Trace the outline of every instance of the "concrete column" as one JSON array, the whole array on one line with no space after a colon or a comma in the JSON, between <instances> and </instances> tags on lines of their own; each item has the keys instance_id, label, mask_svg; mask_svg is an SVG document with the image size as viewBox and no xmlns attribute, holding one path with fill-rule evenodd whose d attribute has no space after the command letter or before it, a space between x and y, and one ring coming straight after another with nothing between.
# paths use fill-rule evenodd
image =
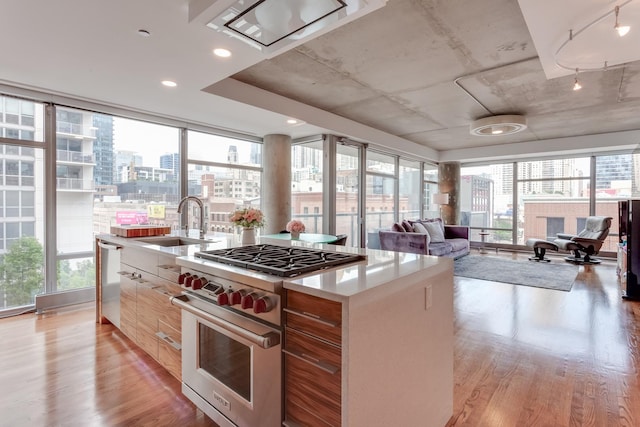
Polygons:
<instances>
[{"instance_id":1,"label":"concrete column","mask_svg":"<svg viewBox=\"0 0 640 427\"><path fill-rule=\"evenodd\" d=\"M444 162L446 163L439 163L438 188L439 193L449 193L449 203L446 205L441 205L441 213L444 224L451 225L460 224L460 206L459 202L460 184L460 162Z\"/></svg>"},{"instance_id":2,"label":"concrete column","mask_svg":"<svg viewBox=\"0 0 640 427\"><path fill-rule=\"evenodd\" d=\"M261 193L262 205L266 223L262 234L275 234L284 229L287 223L291 218L291 137L286 135L274 134L264 136L263 153L263 185Z\"/></svg>"}]
</instances>

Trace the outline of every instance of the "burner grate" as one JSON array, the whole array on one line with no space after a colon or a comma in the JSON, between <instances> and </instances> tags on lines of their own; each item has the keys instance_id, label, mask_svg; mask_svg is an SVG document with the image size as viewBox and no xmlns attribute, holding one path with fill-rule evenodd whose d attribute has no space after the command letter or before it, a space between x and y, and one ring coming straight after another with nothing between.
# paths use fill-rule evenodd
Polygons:
<instances>
[{"instance_id":1,"label":"burner grate","mask_svg":"<svg viewBox=\"0 0 640 427\"><path fill-rule=\"evenodd\" d=\"M360 255L325 251L306 248L290 247L285 247L274 245L262 244L225 249L197 252L193 255L199 258L254 270L282 277L293 277L298 275L365 259L365 257Z\"/></svg>"}]
</instances>

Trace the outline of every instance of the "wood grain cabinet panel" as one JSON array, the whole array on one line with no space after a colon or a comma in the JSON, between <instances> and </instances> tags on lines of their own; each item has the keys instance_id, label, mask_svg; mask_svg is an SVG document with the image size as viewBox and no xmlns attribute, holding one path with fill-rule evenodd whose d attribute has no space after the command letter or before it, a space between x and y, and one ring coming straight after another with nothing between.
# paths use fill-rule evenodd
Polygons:
<instances>
[{"instance_id":1,"label":"wood grain cabinet panel","mask_svg":"<svg viewBox=\"0 0 640 427\"><path fill-rule=\"evenodd\" d=\"M136 342L136 327L137 323L136 312L136 283L130 279L123 276L120 281L120 328L123 333L134 342Z\"/></svg>"},{"instance_id":2,"label":"wood grain cabinet panel","mask_svg":"<svg viewBox=\"0 0 640 427\"><path fill-rule=\"evenodd\" d=\"M156 360L176 378L181 379L181 310L177 307L170 304L170 296L180 294L181 290L180 286L148 272L153 269L151 263L147 260L143 263L146 270L122 263L121 266L122 274L120 288L121 331L141 348ZM129 251L128 255L139 261L142 256L138 251ZM157 260L158 256L151 255L152 260Z\"/></svg>"},{"instance_id":3,"label":"wood grain cabinet panel","mask_svg":"<svg viewBox=\"0 0 640 427\"><path fill-rule=\"evenodd\" d=\"M182 380L181 345L182 338L181 331L173 328L169 325L161 320L159 320L158 327L158 360L162 366L166 369L175 377L180 381Z\"/></svg>"},{"instance_id":4,"label":"wood grain cabinet panel","mask_svg":"<svg viewBox=\"0 0 640 427\"><path fill-rule=\"evenodd\" d=\"M301 425L314 427L341 426L341 395L342 379L341 366L342 324L341 320L342 306L338 303L293 291L287 290L285 312L285 334L283 351L284 355L285 420L295 425Z\"/></svg>"},{"instance_id":5,"label":"wood grain cabinet panel","mask_svg":"<svg viewBox=\"0 0 640 427\"><path fill-rule=\"evenodd\" d=\"M286 313L286 323L289 327L303 331L320 338L331 342L337 345L341 345L342 332L341 323L341 313L342 307L340 303L297 292L287 291L285 311Z\"/></svg>"}]
</instances>

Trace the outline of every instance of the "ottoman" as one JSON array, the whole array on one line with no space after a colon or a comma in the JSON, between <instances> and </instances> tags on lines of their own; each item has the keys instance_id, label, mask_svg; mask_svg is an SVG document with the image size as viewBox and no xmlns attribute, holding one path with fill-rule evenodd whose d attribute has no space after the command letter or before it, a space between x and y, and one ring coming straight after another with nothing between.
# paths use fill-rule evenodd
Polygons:
<instances>
[{"instance_id":1,"label":"ottoman","mask_svg":"<svg viewBox=\"0 0 640 427\"><path fill-rule=\"evenodd\" d=\"M538 262L542 261L545 262L550 262L550 259L544 257L547 249L550 250L558 251L558 245L552 242L541 239L534 238L530 238L525 243L527 247L533 248L534 252L534 256L527 259Z\"/></svg>"}]
</instances>

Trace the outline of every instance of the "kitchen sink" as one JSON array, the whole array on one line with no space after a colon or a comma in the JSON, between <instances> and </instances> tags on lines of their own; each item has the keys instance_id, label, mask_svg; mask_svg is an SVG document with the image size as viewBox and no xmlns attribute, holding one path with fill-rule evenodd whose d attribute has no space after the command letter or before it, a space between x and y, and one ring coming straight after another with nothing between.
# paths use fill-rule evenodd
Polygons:
<instances>
[{"instance_id":1,"label":"kitchen sink","mask_svg":"<svg viewBox=\"0 0 640 427\"><path fill-rule=\"evenodd\" d=\"M214 241L201 239L183 237L171 236L160 236L158 237L140 238L136 239L136 241L144 243L156 245L165 247L182 246L190 245L203 244L214 243Z\"/></svg>"}]
</instances>

